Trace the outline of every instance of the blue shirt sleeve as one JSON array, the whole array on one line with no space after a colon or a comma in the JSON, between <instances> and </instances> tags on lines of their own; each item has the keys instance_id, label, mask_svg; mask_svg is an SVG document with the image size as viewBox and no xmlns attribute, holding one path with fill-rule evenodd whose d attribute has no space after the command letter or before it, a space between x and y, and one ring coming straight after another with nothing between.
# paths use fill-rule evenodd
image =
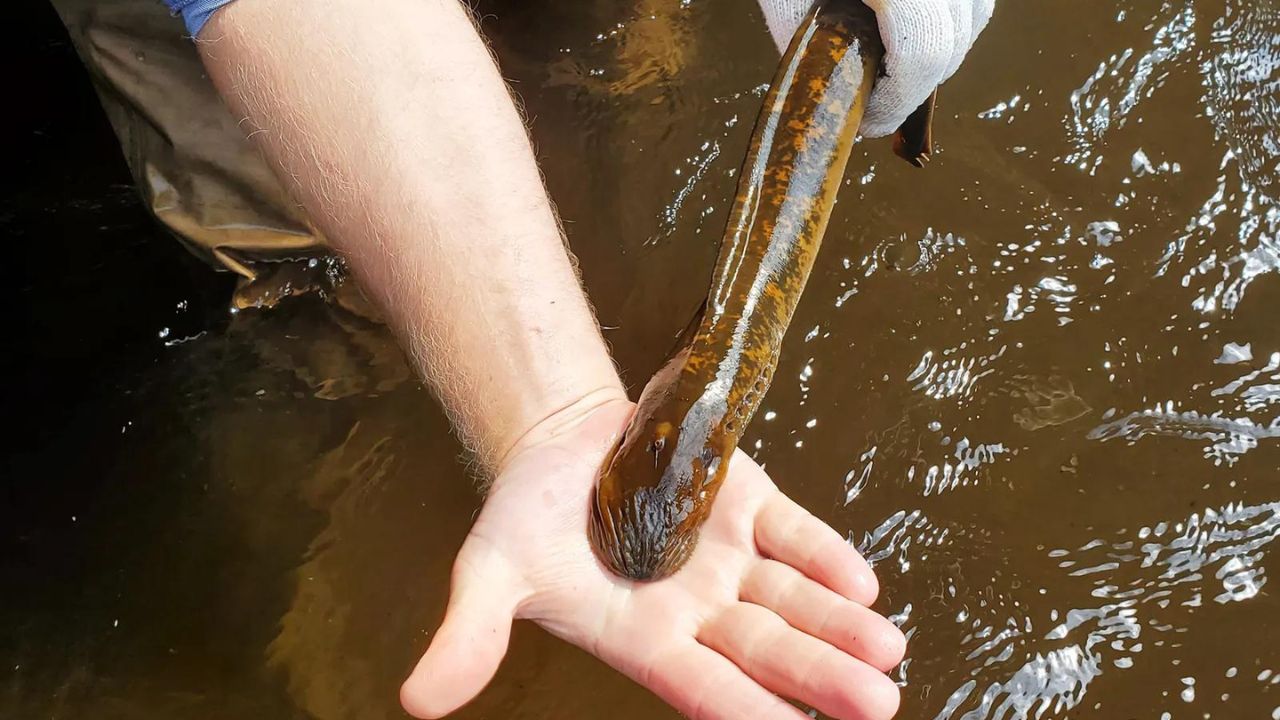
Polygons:
<instances>
[{"instance_id":1,"label":"blue shirt sleeve","mask_svg":"<svg viewBox=\"0 0 1280 720\"><path fill-rule=\"evenodd\" d=\"M196 36L215 11L229 4L235 0L163 0L174 15L181 15L191 36Z\"/></svg>"}]
</instances>

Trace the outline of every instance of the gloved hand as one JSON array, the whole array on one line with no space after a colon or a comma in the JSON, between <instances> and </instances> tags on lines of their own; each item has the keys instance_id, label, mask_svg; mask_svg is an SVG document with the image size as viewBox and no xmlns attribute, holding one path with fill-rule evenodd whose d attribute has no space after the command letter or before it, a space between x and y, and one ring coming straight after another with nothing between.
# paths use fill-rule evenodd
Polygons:
<instances>
[{"instance_id":1,"label":"gloved hand","mask_svg":"<svg viewBox=\"0 0 1280 720\"><path fill-rule=\"evenodd\" d=\"M953 74L992 15L995 0L864 0L876 13L881 35L886 48L885 75L876 83L860 132L867 137L881 137L893 133L936 87ZM785 51L800 23L813 5L813 0L760 0L769 29L780 50Z\"/></svg>"}]
</instances>

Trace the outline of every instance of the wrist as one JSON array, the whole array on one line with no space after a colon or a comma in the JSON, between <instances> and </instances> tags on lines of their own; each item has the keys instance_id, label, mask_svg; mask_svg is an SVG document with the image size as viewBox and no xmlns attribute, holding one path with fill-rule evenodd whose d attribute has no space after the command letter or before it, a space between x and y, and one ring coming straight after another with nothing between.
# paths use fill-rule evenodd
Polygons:
<instances>
[{"instance_id":1,"label":"wrist","mask_svg":"<svg viewBox=\"0 0 1280 720\"><path fill-rule=\"evenodd\" d=\"M583 393L567 403L550 410L523 430L493 465L495 477L502 475L524 455L579 435L608 437L621 431L633 407L620 383L601 386Z\"/></svg>"}]
</instances>

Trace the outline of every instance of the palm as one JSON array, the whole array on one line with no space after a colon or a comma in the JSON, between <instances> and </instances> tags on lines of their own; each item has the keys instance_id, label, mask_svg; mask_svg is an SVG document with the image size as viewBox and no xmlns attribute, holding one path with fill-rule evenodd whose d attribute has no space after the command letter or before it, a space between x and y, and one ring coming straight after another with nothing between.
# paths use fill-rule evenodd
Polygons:
<instances>
[{"instance_id":1,"label":"palm","mask_svg":"<svg viewBox=\"0 0 1280 720\"><path fill-rule=\"evenodd\" d=\"M574 432L520 454L497 481L456 561L449 617L402 693L407 710L422 717L440 717L466 702L487 682L505 652L511 617L530 618L558 636L595 654L695 719L755 717L773 719L806 717L773 692L810 704L836 718L888 718L897 710L897 688L881 673L901 661L904 640L895 627L865 607L875 599L876 583L867 565L836 533L788 500L753 461L738 454L689 564L669 580L642 585L613 576L597 562L586 537L588 503L596 470L612 436L626 420L628 407L600 411Z\"/></svg>"}]
</instances>

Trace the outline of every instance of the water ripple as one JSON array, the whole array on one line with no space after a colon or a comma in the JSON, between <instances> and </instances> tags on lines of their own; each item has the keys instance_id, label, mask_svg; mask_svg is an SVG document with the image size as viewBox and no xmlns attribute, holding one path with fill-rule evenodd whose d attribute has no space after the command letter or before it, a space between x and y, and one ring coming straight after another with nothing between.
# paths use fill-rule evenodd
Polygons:
<instances>
[{"instance_id":1,"label":"water ripple","mask_svg":"<svg viewBox=\"0 0 1280 720\"><path fill-rule=\"evenodd\" d=\"M1110 132L1124 126L1129 116L1142 100L1148 98L1166 82L1174 62L1189 54L1194 48L1195 11L1191 3L1176 4L1165 2L1155 22L1158 26L1145 53L1129 48L1100 63L1096 70L1070 97L1071 114L1066 123L1075 150L1064 158L1065 162L1093 174L1104 159L1098 149Z\"/></svg>"},{"instance_id":2,"label":"water ripple","mask_svg":"<svg viewBox=\"0 0 1280 720\"><path fill-rule=\"evenodd\" d=\"M987 629L987 639L964 658L1007 668L1004 679L991 682L978 695L979 680L966 679L950 695L935 719L977 720L1039 717L1072 709L1081 703L1092 681L1102 674L1107 659L1115 670L1128 670L1144 648L1144 636L1153 633L1158 637L1145 643L1166 645L1158 636L1176 632L1194 617L1185 609L1199 607L1206 592L1220 605L1247 601L1257 596L1267 580L1262 562L1271 543L1280 537L1280 505L1279 501L1253 505L1234 503L1192 515L1176 523L1162 522L1131 532L1121 531L1116 541L1092 540L1074 551L1054 550L1048 554L1073 577L1088 578L1094 586L1092 596L1103 602L1096 606L1071 609L1059 618L1055 610L1049 618L1056 623L1041 638L1033 638L1029 621L1023 628L1009 626L1000 634Z\"/></svg>"}]
</instances>

